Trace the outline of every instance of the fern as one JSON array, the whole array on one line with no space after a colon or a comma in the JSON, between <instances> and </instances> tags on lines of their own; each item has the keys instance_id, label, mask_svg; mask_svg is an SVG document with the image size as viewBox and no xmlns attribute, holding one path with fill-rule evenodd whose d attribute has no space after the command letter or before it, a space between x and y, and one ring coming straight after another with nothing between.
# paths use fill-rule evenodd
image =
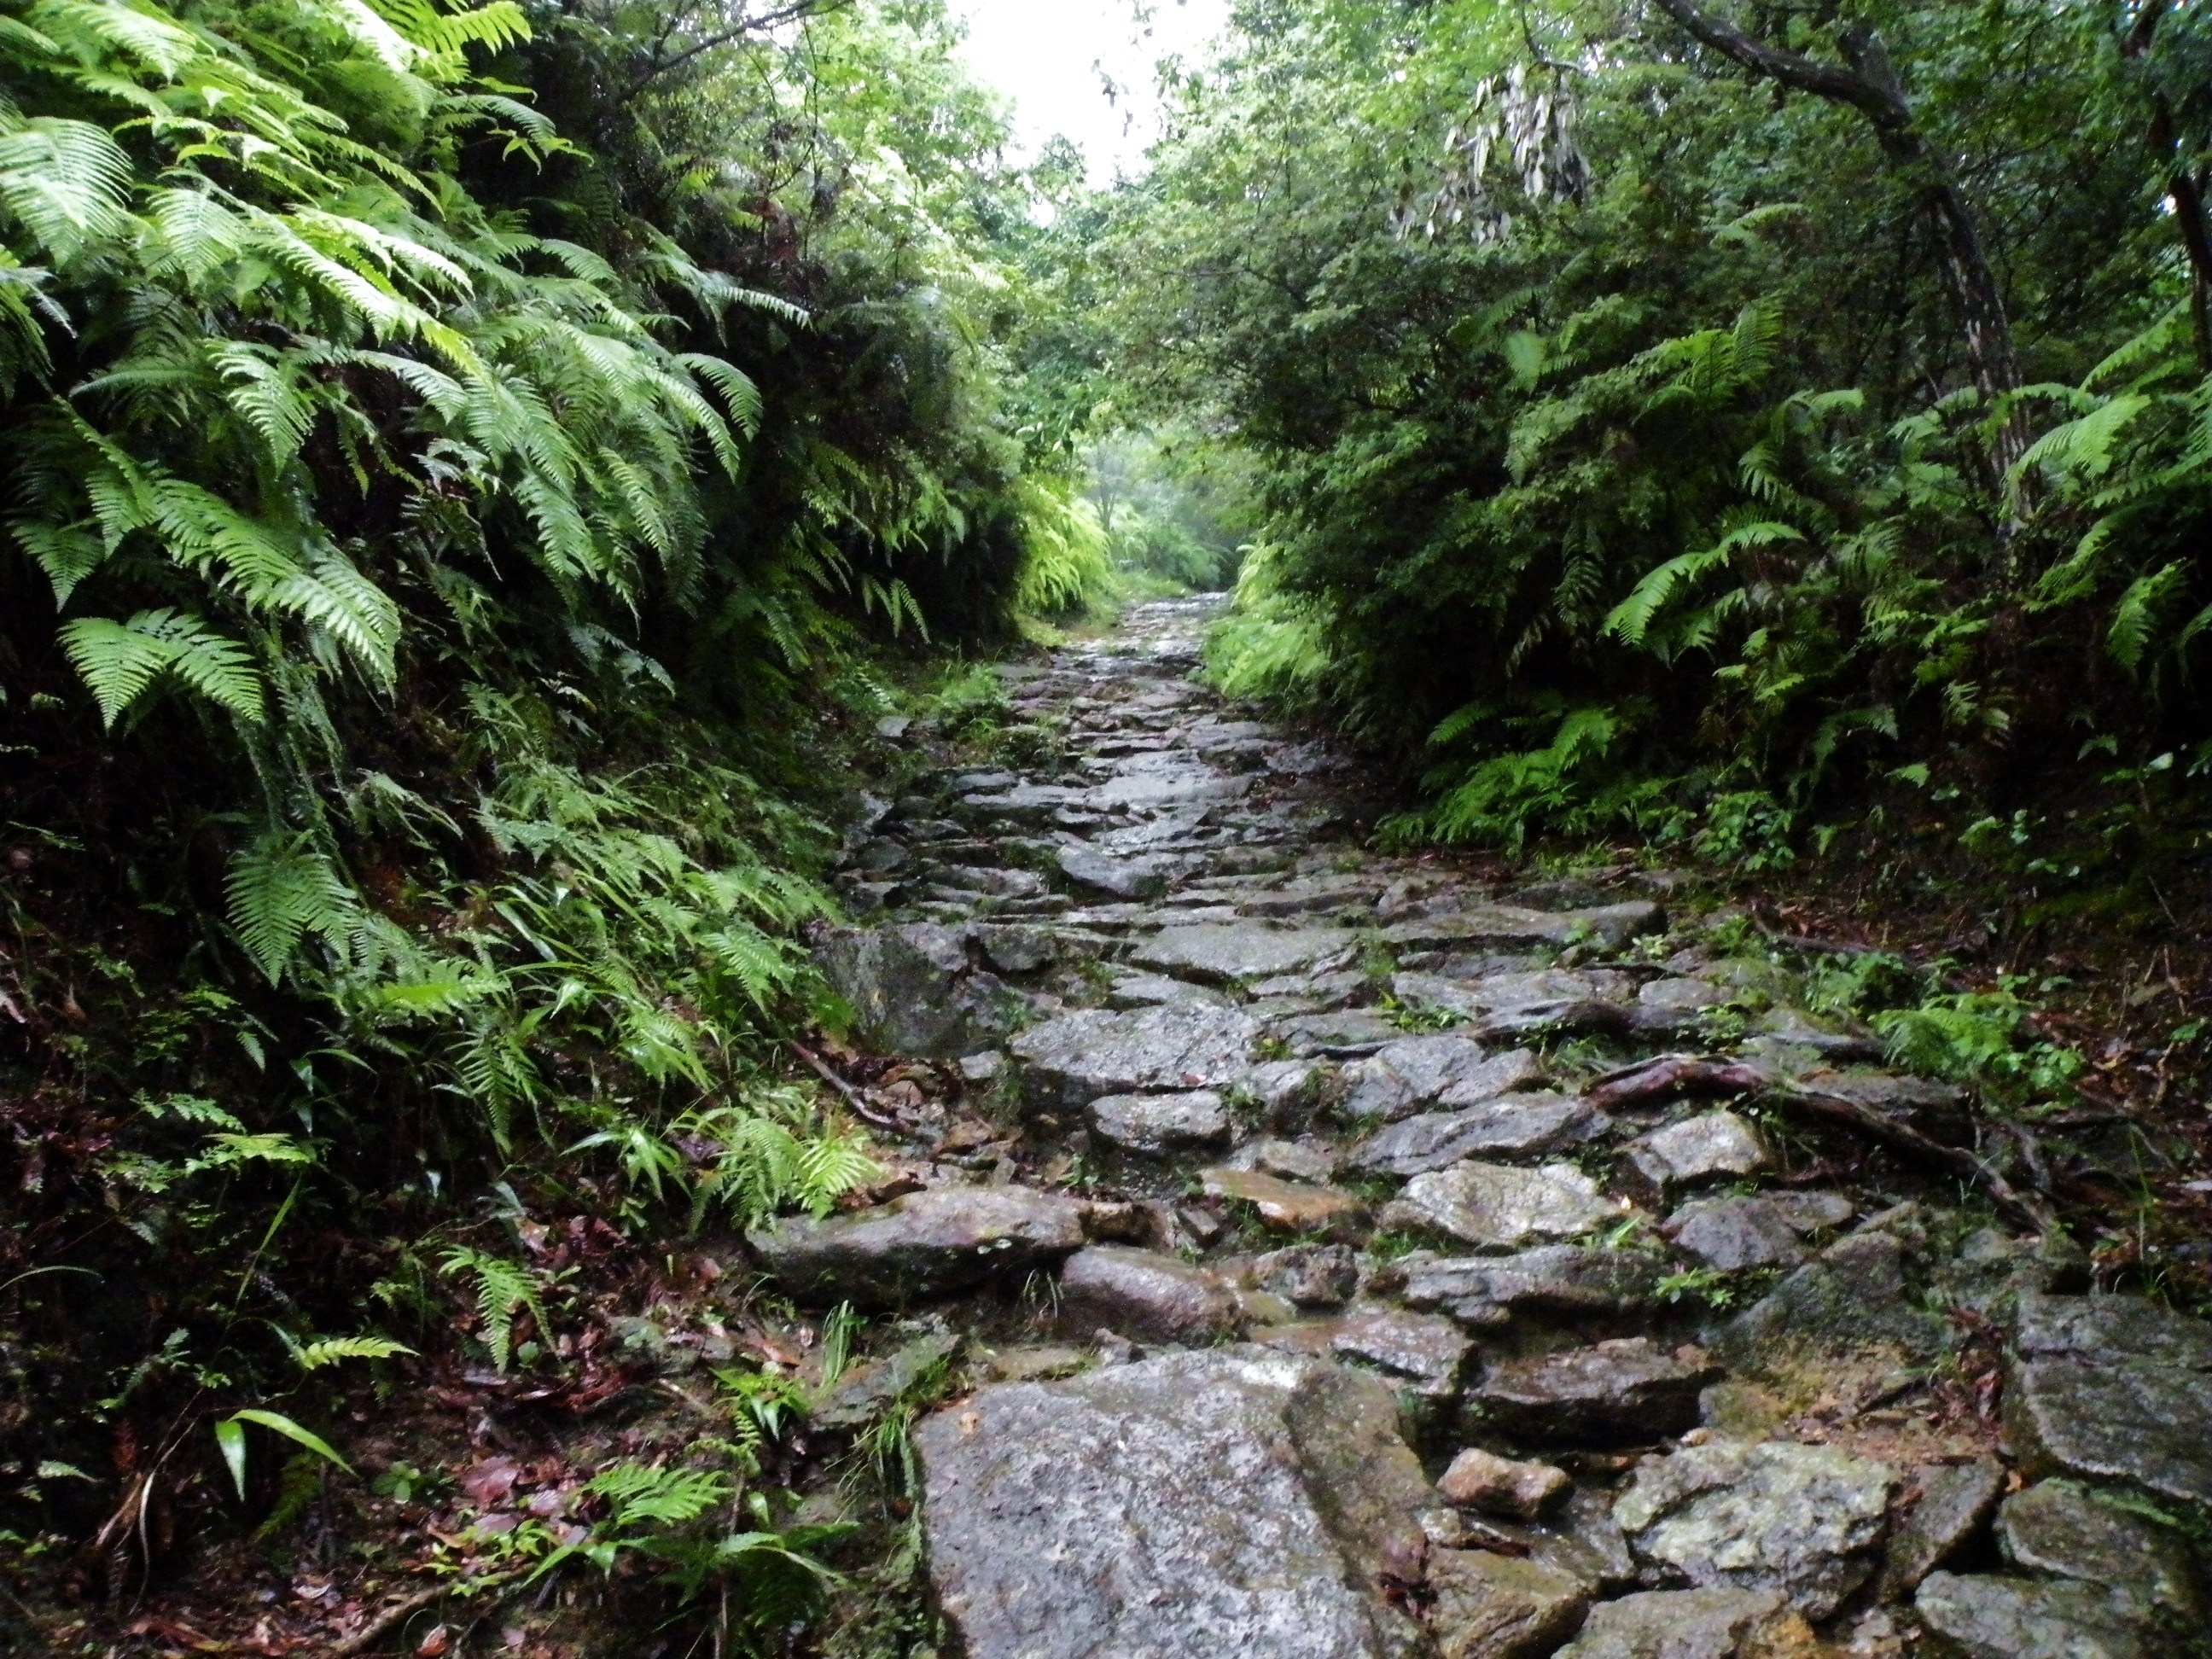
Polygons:
<instances>
[{"instance_id":1,"label":"fern","mask_svg":"<svg viewBox=\"0 0 2212 1659\"><path fill-rule=\"evenodd\" d=\"M271 982L282 980L303 939L312 934L335 946L343 946L361 921L357 899L325 855L312 847L304 835L270 831L234 855L226 884L231 927L252 960Z\"/></svg>"},{"instance_id":2,"label":"fern","mask_svg":"<svg viewBox=\"0 0 2212 1659\"><path fill-rule=\"evenodd\" d=\"M479 1330L497 1372L505 1374L511 1361L514 1326L519 1316L526 1310L532 1316L541 1334L550 1333L550 1324L543 1309L538 1281L526 1267L464 1245L449 1248L439 1267L442 1275L472 1281Z\"/></svg>"},{"instance_id":3,"label":"fern","mask_svg":"<svg viewBox=\"0 0 2212 1659\"><path fill-rule=\"evenodd\" d=\"M140 612L122 623L102 618L81 618L63 624L58 636L73 667L91 691L109 728L164 676L221 707L244 723L258 724L264 719L264 685L246 648L214 631L198 617L165 609Z\"/></svg>"}]
</instances>

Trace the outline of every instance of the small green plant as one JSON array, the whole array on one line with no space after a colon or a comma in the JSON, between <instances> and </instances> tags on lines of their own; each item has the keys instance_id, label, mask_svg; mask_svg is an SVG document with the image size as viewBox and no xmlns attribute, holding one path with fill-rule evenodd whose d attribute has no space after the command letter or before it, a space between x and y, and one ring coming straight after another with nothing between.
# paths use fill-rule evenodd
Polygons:
<instances>
[{"instance_id":1,"label":"small green plant","mask_svg":"<svg viewBox=\"0 0 2212 1659\"><path fill-rule=\"evenodd\" d=\"M550 1323L542 1304L539 1281L529 1268L467 1246L455 1246L449 1249L439 1266L442 1276L472 1282L480 1337L489 1349L495 1371L504 1374L511 1360L514 1326L522 1311L531 1313L541 1334L550 1333Z\"/></svg>"},{"instance_id":2,"label":"small green plant","mask_svg":"<svg viewBox=\"0 0 2212 1659\"><path fill-rule=\"evenodd\" d=\"M1670 1304L1678 1304L1687 1298L1717 1310L1732 1305L1736 1294L1725 1271L1711 1266L1670 1273L1660 1278L1655 1292Z\"/></svg>"},{"instance_id":3,"label":"small green plant","mask_svg":"<svg viewBox=\"0 0 2212 1659\"><path fill-rule=\"evenodd\" d=\"M2017 994L2028 979L2006 975L1990 990L1936 993L1916 1006L1879 1012L1873 1018L1895 1063L1926 1075L1979 1087L1994 1098L2015 1105L2071 1097L2074 1081L2087 1063L2077 1050L2050 1039L2035 1023L2033 1008Z\"/></svg>"}]
</instances>

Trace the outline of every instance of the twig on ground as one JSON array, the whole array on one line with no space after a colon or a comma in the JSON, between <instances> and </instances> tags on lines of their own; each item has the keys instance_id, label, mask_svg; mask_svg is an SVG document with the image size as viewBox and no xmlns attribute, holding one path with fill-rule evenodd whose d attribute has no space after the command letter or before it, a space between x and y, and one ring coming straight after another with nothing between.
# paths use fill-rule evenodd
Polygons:
<instances>
[{"instance_id":1,"label":"twig on ground","mask_svg":"<svg viewBox=\"0 0 2212 1659\"><path fill-rule=\"evenodd\" d=\"M1899 1120L1860 1103L1794 1085L1768 1089L1763 1097L1787 1112L1855 1129L1899 1151L1963 1177L1985 1192L2001 1207L2041 1234L2056 1233L2060 1226L2055 1209L2042 1197L2018 1193L1990 1161L1965 1148L1948 1146Z\"/></svg>"},{"instance_id":2,"label":"twig on ground","mask_svg":"<svg viewBox=\"0 0 2212 1659\"><path fill-rule=\"evenodd\" d=\"M837 1091L854 1114L872 1125L902 1133L908 1133L908 1127L895 1117L878 1112L867 1104L860 1091L839 1075L805 1044L792 1041L789 1046L815 1073Z\"/></svg>"},{"instance_id":3,"label":"twig on ground","mask_svg":"<svg viewBox=\"0 0 2212 1659\"><path fill-rule=\"evenodd\" d=\"M526 1569L520 1567L485 1578L467 1588L449 1583L437 1584L408 1596L384 1609L359 1630L327 1650L331 1659L357 1659L416 1613L446 1598L472 1599L509 1584L521 1577Z\"/></svg>"}]
</instances>

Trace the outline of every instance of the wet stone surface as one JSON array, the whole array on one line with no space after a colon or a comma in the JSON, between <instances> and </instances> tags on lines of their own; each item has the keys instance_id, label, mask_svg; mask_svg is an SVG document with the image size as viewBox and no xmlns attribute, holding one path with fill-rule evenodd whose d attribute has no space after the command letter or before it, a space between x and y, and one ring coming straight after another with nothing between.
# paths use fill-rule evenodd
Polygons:
<instances>
[{"instance_id":1,"label":"wet stone surface","mask_svg":"<svg viewBox=\"0 0 2212 1659\"><path fill-rule=\"evenodd\" d=\"M884 731L895 764L848 841L848 915L812 943L865 1049L945 1081L869 1088L884 1182L849 1210L756 1229L732 1254L797 1303L905 1312L817 1409L810 1433L848 1434L911 1402L931 1602L967 1659L1404 1656L1407 1659L2107 1659L2173 1651L2209 1621L2195 1540L2212 1504L2212 1328L2131 1297L2092 1296L2078 1247L1960 1214L1958 1185L1852 1133L1770 1109L1761 1077L1989 1152L1963 1091L1887 1068L1872 1033L1804 1010L1802 977L1772 952L1745 957L1683 881L1621 864L1535 879L1376 851L1371 770L1321 743L1238 715L1193 681L1211 601L1134 605L1116 632L1000 672L1009 696L994 740L961 750L923 720ZM1625 1067L1729 1041L1735 1093L1607 1094Z\"/></svg>"}]
</instances>

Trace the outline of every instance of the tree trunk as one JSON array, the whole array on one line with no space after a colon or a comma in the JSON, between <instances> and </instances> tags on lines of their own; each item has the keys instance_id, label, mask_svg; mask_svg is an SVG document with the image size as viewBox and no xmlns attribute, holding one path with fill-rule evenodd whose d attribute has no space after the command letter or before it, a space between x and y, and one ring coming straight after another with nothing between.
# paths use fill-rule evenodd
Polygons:
<instances>
[{"instance_id":1,"label":"tree trunk","mask_svg":"<svg viewBox=\"0 0 2212 1659\"><path fill-rule=\"evenodd\" d=\"M2147 137L2166 174L2166 191L2192 273L2191 322L2200 367L2212 371L2212 228L2208 228L2204 178L2191 173L2178 146L2177 125L2170 101L2154 84L2149 92L2152 113ZM2140 62L2148 58L2165 8L2146 0L2123 45L2127 58Z\"/></svg>"},{"instance_id":2,"label":"tree trunk","mask_svg":"<svg viewBox=\"0 0 2212 1659\"><path fill-rule=\"evenodd\" d=\"M1886 157L1919 184L1937 236L1945 283L1959 314L1969 372L1978 390L1993 402L2017 390L2021 383L2001 291L1989 264L1973 213L1954 180L1921 136L1883 47L1872 33L1853 27L1841 37L1849 67L1827 64L1771 46L1698 9L1687 0L1657 0L1691 36L1759 75L1789 88L1856 107L1869 118ZM2023 414L2014 410L1992 439L1990 460L1999 483L2027 447L2031 437Z\"/></svg>"}]
</instances>

